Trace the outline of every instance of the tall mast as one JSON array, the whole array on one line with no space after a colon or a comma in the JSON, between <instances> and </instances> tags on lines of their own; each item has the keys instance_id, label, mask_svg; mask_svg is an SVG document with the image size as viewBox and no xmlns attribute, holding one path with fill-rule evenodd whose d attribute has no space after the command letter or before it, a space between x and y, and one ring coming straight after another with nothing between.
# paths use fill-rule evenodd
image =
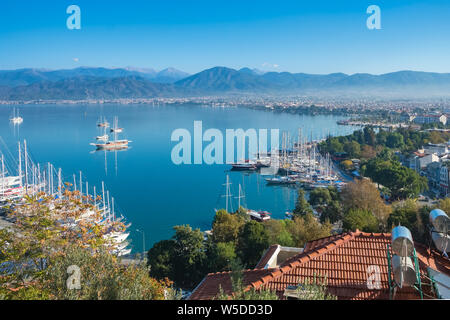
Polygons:
<instances>
[{"instance_id":1,"label":"tall mast","mask_svg":"<svg viewBox=\"0 0 450 320\"><path fill-rule=\"evenodd\" d=\"M62 196L62 181L61 172L61 168L59 168L58 173L58 194L61 199Z\"/></svg>"},{"instance_id":2,"label":"tall mast","mask_svg":"<svg viewBox=\"0 0 450 320\"><path fill-rule=\"evenodd\" d=\"M229 197L231 197L230 186L231 183L229 181L229 175L226 175L226 185L225 183L226 189L226 196L225 194L226 200L226 212L228 212L228 208L229 206L228 201L229 203Z\"/></svg>"},{"instance_id":3,"label":"tall mast","mask_svg":"<svg viewBox=\"0 0 450 320\"><path fill-rule=\"evenodd\" d=\"M4 156L3 153L1 157L2 169L2 195L4 198L5 190L5 169L4 160Z\"/></svg>"},{"instance_id":4,"label":"tall mast","mask_svg":"<svg viewBox=\"0 0 450 320\"><path fill-rule=\"evenodd\" d=\"M20 187L24 186L23 185L22 180L22 164L21 153L21 149L20 140L18 143L18 168L20 180Z\"/></svg>"},{"instance_id":5,"label":"tall mast","mask_svg":"<svg viewBox=\"0 0 450 320\"><path fill-rule=\"evenodd\" d=\"M51 165L49 161L48 163L48 184L47 182L48 186L48 194L50 195L52 194L51 185Z\"/></svg>"},{"instance_id":6,"label":"tall mast","mask_svg":"<svg viewBox=\"0 0 450 320\"><path fill-rule=\"evenodd\" d=\"M79 177L80 195L80 199L82 199L83 191L82 177L82 173L80 170Z\"/></svg>"},{"instance_id":7,"label":"tall mast","mask_svg":"<svg viewBox=\"0 0 450 320\"><path fill-rule=\"evenodd\" d=\"M40 193L42 191L41 176L40 165L38 162L37 166L38 184L38 189Z\"/></svg>"},{"instance_id":8,"label":"tall mast","mask_svg":"<svg viewBox=\"0 0 450 320\"><path fill-rule=\"evenodd\" d=\"M246 195L242 195L242 188L240 183L239 186L239 191L237 199L238 197L238 211L241 206L241 198L244 198L245 196Z\"/></svg>"},{"instance_id":9,"label":"tall mast","mask_svg":"<svg viewBox=\"0 0 450 320\"><path fill-rule=\"evenodd\" d=\"M102 193L103 205L103 209L105 215L106 213L106 209L105 196L104 183L102 180Z\"/></svg>"},{"instance_id":10,"label":"tall mast","mask_svg":"<svg viewBox=\"0 0 450 320\"><path fill-rule=\"evenodd\" d=\"M25 186L26 194L28 194L28 161L27 148L27 144L25 139L24 141L24 150L25 168Z\"/></svg>"},{"instance_id":11,"label":"tall mast","mask_svg":"<svg viewBox=\"0 0 450 320\"><path fill-rule=\"evenodd\" d=\"M108 211L109 221L111 221L111 211L110 204L109 191L107 191L107 203Z\"/></svg>"},{"instance_id":12,"label":"tall mast","mask_svg":"<svg viewBox=\"0 0 450 320\"><path fill-rule=\"evenodd\" d=\"M115 217L114 204L114 197L112 197L112 215L113 221L115 221Z\"/></svg>"}]
</instances>

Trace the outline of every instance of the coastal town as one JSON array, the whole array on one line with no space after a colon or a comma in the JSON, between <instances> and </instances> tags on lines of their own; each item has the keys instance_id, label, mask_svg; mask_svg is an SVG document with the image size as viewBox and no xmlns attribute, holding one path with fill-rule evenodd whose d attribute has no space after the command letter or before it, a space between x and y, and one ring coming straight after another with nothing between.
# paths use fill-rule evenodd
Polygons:
<instances>
[{"instance_id":1,"label":"coastal town","mask_svg":"<svg viewBox=\"0 0 450 320\"><path fill-rule=\"evenodd\" d=\"M354 307L362 306L361 316L384 312L384 317L408 317L405 312L429 311L433 317L447 313L450 296L450 46L448 40L450 1L387 1L371 4L354 1L178 1L77 1L72 3L18 0L0 3L0 201L0 304L2 315L23 313L98 316L77 304L91 304L103 319L108 311L131 318L139 311L151 318L188 319L277 319L329 312L331 316L355 316ZM67 306L62 313L55 311L55 305Z\"/></svg>"}]
</instances>

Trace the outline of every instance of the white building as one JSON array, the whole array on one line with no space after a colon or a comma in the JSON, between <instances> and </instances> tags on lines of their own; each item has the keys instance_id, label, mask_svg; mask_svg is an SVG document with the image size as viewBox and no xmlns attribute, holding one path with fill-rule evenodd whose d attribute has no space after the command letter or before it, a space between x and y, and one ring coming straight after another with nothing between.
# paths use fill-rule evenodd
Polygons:
<instances>
[{"instance_id":1,"label":"white building","mask_svg":"<svg viewBox=\"0 0 450 320\"><path fill-rule=\"evenodd\" d=\"M425 170L427 166L431 163L435 162L439 162L440 160L439 156L435 153L430 154L422 153L415 152L409 159L409 168L414 170L419 173L420 173L421 170Z\"/></svg>"},{"instance_id":2,"label":"white building","mask_svg":"<svg viewBox=\"0 0 450 320\"><path fill-rule=\"evenodd\" d=\"M448 145L444 143L440 144L433 144L429 143L429 144L424 147L423 146L424 153L431 154L435 153L439 156L442 156L449 153L448 146Z\"/></svg>"},{"instance_id":3,"label":"white building","mask_svg":"<svg viewBox=\"0 0 450 320\"><path fill-rule=\"evenodd\" d=\"M446 125L447 121L447 116L445 115L436 115L433 114L429 115L419 115L414 118L413 122L417 124L424 124L439 123L439 122L445 125Z\"/></svg>"},{"instance_id":4,"label":"white building","mask_svg":"<svg viewBox=\"0 0 450 320\"><path fill-rule=\"evenodd\" d=\"M449 164L447 161L447 165L443 165L441 168L440 173L440 190L443 195L448 196L449 194L449 172L450 174L449 168Z\"/></svg>"}]
</instances>

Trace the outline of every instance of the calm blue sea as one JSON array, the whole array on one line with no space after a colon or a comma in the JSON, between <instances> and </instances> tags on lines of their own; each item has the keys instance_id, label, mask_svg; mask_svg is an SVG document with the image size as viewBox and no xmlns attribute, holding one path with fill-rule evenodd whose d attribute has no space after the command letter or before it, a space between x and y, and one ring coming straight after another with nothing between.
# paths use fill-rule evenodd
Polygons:
<instances>
[{"instance_id":1,"label":"calm blue sea","mask_svg":"<svg viewBox=\"0 0 450 320\"><path fill-rule=\"evenodd\" d=\"M335 116L313 116L284 114L240 108L216 108L191 105L174 106L128 105L25 105L16 107L25 121L18 127L13 127L8 120L13 114L13 106L0 106L0 135L12 153L17 154L17 140L26 139L33 158L38 163L52 162L56 168L62 167L66 180L72 181L72 174L82 171L90 186L95 184L99 190L102 180L106 183L119 208L132 224L130 229L133 249L136 253L143 250L143 236L136 229L144 230L145 234L145 246L147 250L154 242L171 237L173 225L187 224L206 230L210 228L215 208L225 207L224 195L226 174L230 174L232 193L237 196L238 184L241 184L246 195L245 202L249 208L267 210L276 218L283 218L285 211L293 208L297 190L291 188L266 186L263 176L228 171L229 165L174 165L171 161L171 150L176 143L170 140L172 131L178 128L185 128L192 132L194 120L203 121L203 129L216 128L225 133L225 129L252 128L289 130L292 136L296 136L299 128L314 139L324 138L328 133L339 135L352 132L355 128L340 126L335 122L343 118ZM132 140L129 150L118 152L93 152L95 148L89 144L101 133L95 124L102 115L112 124L114 116L118 116L119 126L125 128L122 137ZM233 208L238 206L235 198Z\"/></svg>"}]
</instances>

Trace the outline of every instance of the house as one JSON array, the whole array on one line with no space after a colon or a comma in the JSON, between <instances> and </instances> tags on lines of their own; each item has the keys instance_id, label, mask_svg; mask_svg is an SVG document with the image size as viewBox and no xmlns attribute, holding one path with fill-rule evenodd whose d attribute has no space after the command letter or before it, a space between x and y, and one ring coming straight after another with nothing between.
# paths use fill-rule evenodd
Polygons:
<instances>
[{"instance_id":1,"label":"house","mask_svg":"<svg viewBox=\"0 0 450 320\"><path fill-rule=\"evenodd\" d=\"M444 162L440 170L440 191L443 196L447 196L449 195L450 175L450 161Z\"/></svg>"},{"instance_id":2,"label":"house","mask_svg":"<svg viewBox=\"0 0 450 320\"><path fill-rule=\"evenodd\" d=\"M409 168L414 170L419 173L421 172L419 171L426 169L427 165L428 165L433 162L439 162L440 159L438 155L434 153L430 154L424 153L420 153L421 150L418 151L413 153L408 159L408 166Z\"/></svg>"},{"instance_id":3,"label":"house","mask_svg":"<svg viewBox=\"0 0 450 320\"><path fill-rule=\"evenodd\" d=\"M443 143L441 144L432 144L430 143L423 147L424 153L429 154L437 154L438 156L442 156L447 154L449 153L448 144Z\"/></svg>"},{"instance_id":4,"label":"house","mask_svg":"<svg viewBox=\"0 0 450 320\"><path fill-rule=\"evenodd\" d=\"M413 121L414 120L416 116L414 115L413 115L406 113L402 113L400 117L400 121L404 123L408 123Z\"/></svg>"},{"instance_id":5,"label":"house","mask_svg":"<svg viewBox=\"0 0 450 320\"><path fill-rule=\"evenodd\" d=\"M430 114L428 115L420 115L416 116L413 120L414 123L419 124L424 124L441 123L445 125L446 125L447 121L447 116L443 114L442 115L438 114Z\"/></svg>"},{"instance_id":6,"label":"house","mask_svg":"<svg viewBox=\"0 0 450 320\"><path fill-rule=\"evenodd\" d=\"M243 271L243 284L246 291L252 288L256 290L267 289L274 290L280 299L288 299L292 289L305 281L310 281L315 278L326 278L327 291L339 299L354 300L390 299L391 295L389 276L387 248L391 241L391 235L386 233L365 233L357 230L355 231L332 236L308 242L299 254L287 258L283 263L278 258L276 264L261 263L261 261L270 261L276 250L267 250L255 269ZM431 273L447 279L450 274L450 261L438 252L416 242L415 245L423 289L425 298L433 294L429 278ZM209 273L194 290L189 299L194 300L207 300L212 299L218 295L220 288L227 294L232 294L231 272ZM409 286L398 290L391 296L395 299L420 299L419 292Z\"/></svg>"},{"instance_id":7,"label":"house","mask_svg":"<svg viewBox=\"0 0 450 320\"><path fill-rule=\"evenodd\" d=\"M439 190L440 186L440 171L442 166L441 162L432 162L427 165L426 170L426 176L428 180L430 188L433 190Z\"/></svg>"}]
</instances>

